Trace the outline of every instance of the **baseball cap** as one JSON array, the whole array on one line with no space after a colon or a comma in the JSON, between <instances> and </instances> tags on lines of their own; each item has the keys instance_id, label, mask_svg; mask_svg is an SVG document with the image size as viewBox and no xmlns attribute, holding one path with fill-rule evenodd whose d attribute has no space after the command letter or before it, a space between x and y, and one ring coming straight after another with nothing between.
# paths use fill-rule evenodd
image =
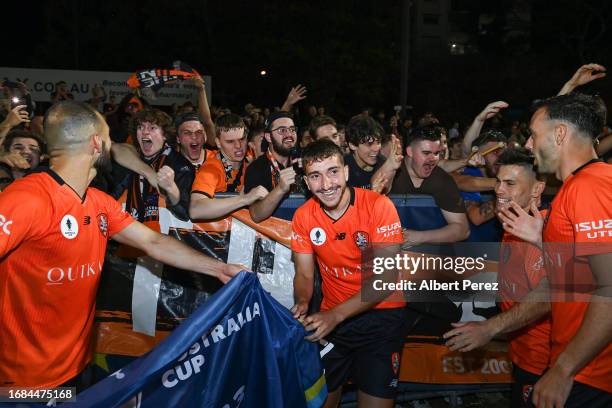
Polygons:
<instances>
[{"instance_id":1,"label":"baseball cap","mask_svg":"<svg viewBox=\"0 0 612 408\"><path fill-rule=\"evenodd\" d=\"M265 121L265 131L270 132L272 129L272 123L276 120L282 118L288 118L293 119L293 115L291 113L284 111L278 111L271 113Z\"/></svg>"},{"instance_id":2,"label":"baseball cap","mask_svg":"<svg viewBox=\"0 0 612 408\"><path fill-rule=\"evenodd\" d=\"M194 112L187 112L183 114L176 118L175 123L176 128L177 130L180 126L182 124L189 121L197 121L203 124L202 120L198 114Z\"/></svg>"}]
</instances>

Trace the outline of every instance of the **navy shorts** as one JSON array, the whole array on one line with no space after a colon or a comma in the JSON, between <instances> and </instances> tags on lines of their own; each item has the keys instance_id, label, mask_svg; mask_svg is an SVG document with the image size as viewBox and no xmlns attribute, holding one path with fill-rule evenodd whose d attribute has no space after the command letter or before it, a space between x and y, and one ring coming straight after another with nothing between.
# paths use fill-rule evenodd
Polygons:
<instances>
[{"instance_id":1,"label":"navy shorts","mask_svg":"<svg viewBox=\"0 0 612 408\"><path fill-rule=\"evenodd\" d=\"M334 345L329 352L322 357L328 390L333 392L350 380L363 392L376 397L388 399L393 399L397 393L397 389L401 356L404 339L404 332L403 328L406 321L406 309L402 308L370 310L347 320L338 325L325 339Z\"/></svg>"}]
</instances>

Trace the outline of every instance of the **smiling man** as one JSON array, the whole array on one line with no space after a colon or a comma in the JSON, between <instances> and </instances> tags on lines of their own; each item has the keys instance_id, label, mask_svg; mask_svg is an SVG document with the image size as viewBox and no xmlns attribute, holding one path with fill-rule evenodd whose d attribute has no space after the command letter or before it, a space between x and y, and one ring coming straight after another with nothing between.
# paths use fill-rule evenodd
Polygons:
<instances>
[{"instance_id":1,"label":"smiling man","mask_svg":"<svg viewBox=\"0 0 612 408\"><path fill-rule=\"evenodd\" d=\"M534 387L533 401L538 406L576 406L605 407L612 406L612 311L610 269L612 262L612 229L610 225L612 202L612 167L598 159L593 142L604 126L607 112L606 107L598 97L574 93L539 101L531 120L531 135L526 146L533 149L539 170L556 176L563 184L552 202L549 217L544 224L541 239L545 244L546 251L554 251L560 242L572 248L572 253L552 253L548 255L561 257L561 266L556 263L549 265L548 276L551 288L563 288L562 301L551 301L551 361L548 370ZM591 291L584 292L577 282L591 281Z\"/></svg>"},{"instance_id":2,"label":"smiling man","mask_svg":"<svg viewBox=\"0 0 612 408\"><path fill-rule=\"evenodd\" d=\"M501 301L500 305L503 313L485 321L453 324L456 328L443 335L448 339L447 344L452 351L468 352L489 342L501 330L499 322L515 311L514 306L524 298L529 292L537 287L546 274L541 249L528 243L506 231L502 238L498 275ZM513 365L513 382L511 390L512 407L525 407L529 406L527 397L542 374L547 369L550 356L550 318L548 314L550 302L535 302L531 305L545 310L545 316L520 329L508 332L510 343L509 352ZM506 149L498 158L497 182L495 187L497 210L508 209L514 203L527 212L537 213L545 184L537 174L534 164L534 158L527 149ZM546 210L541 210L542 217L546 217Z\"/></svg>"},{"instance_id":3,"label":"smiling man","mask_svg":"<svg viewBox=\"0 0 612 408\"><path fill-rule=\"evenodd\" d=\"M345 161L349 171L349 177L348 184L353 187L357 187L374 190L382 193L386 191L401 164L403 156L397 154L402 150L399 140L395 136L385 134L381 125L369 116L358 115L352 118L346 128L346 136L350 153L345 155ZM389 155L385 158L381 153L384 144L390 144Z\"/></svg>"},{"instance_id":4,"label":"smiling man","mask_svg":"<svg viewBox=\"0 0 612 408\"><path fill-rule=\"evenodd\" d=\"M21 178L29 170L35 169L40 163L44 145L42 139L33 133L23 130L13 130L6 137L2 144L5 152L11 155L19 155L28 163L30 169L24 169L14 166L12 167L4 163L0 163L0 191L15 180Z\"/></svg>"},{"instance_id":5,"label":"smiling man","mask_svg":"<svg viewBox=\"0 0 612 408\"><path fill-rule=\"evenodd\" d=\"M330 392L325 407L337 407L344 383L350 378L359 388L358 400L360 407L392 407L397 388L405 311L405 302L362 302L361 288L362 282L361 275L362 251L376 243L399 244L403 240L398 214L390 199L371 191L347 186L348 172L341 149L327 138L311 143L304 151L303 160L306 184L314 196L297 210L292 221L292 248L296 272L294 280L295 305L292 310L296 318L303 319L306 330L314 332L306 338L311 341L318 341L324 338L335 346L323 358L327 385ZM308 306L312 296L315 260L318 264L322 280L323 299L320 313L307 315Z\"/></svg>"},{"instance_id":6,"label":"smiling man","mask_svg":"<svg viewBox=\"0 0 612 408\"><path fill-rule=\"evenodd\" d=\"M461 241L469 236L469 228L464 206L457 186L453 178L437 166L442 148L440 141L440 134L435 125L428 125L414 129L408 139L404 161L396 175L390 193L395 194L423 194L432 195L448 225L437 229L423 231L405 230L407 244L416 245L427 243L441 243Z\"/></svg>"},{"instance_id":7,"label":"smiling man","mask_svg":"<svg viewBox=\"0 0 612 408\"><path fill-rule=\"evenodd\" d=\"M272 113L266 121L264 136L269 146L268 150L248 166L245 177L245 193L248 193L260 185L270 192L264 199L256 201L249 206L250 215L256 223L270 217L286 196L292 191L296 191L296 172L292 165L292 160L296 159L294 149L297 142L297 134L292 115L287 112L280 111Z\"/></svg>"},{"instance_id":8,"label":"smiling man","mask_svg":"<svg viewBox=\"0 0 612 408\"><path fill-rule=\"evenodd\" d=\"M526 146L533 149L539 171L555 175L563 184L551 204L546 220L536 211L530 214L513 202L512 211L502 210L500 216L505 230L526 241L544 248L547 278L519 304L496 320L497 331L503 332L527 326L551 311L551 352L548 369L533 387L532 402L538 407L612 407L612 311L610 269L612 262L612 230L609 226L612 204L612 166L597 159L593 141L601 131L605 123L607 111L601 100L594 96L572 93L537 102L530 124L531 134ZM541 292L548 294L549 306L540 308Z\"/></svg>"},{"instance_id":9,"label":"smiling man","mask_svg":"<svg viewBox=\"0 0 612 408\"><path fill-rule=\"evenodd\" d=\"M382 126L369 116L356 116L349 121L346 130L346 134L348 143L351 153L345 156L345 161L349 169L349 180L348 182L350 186L368 189L372 187L371 181L372 177L384 162L384 158L380 154L385 135Z\"/></svg>"}]
</instances>

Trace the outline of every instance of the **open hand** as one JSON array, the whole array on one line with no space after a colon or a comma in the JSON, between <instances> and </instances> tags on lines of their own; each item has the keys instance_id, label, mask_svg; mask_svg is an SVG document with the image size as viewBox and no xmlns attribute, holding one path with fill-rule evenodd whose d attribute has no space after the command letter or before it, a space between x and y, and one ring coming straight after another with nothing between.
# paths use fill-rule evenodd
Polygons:
<instances>
[{"instance_id":1,"label":"open hand","mask_svg":"<svg viewBox=\"0 0 612 408\"><path fill-rule=\"evenodd\" d=\"M295 104L301 100L306 98L306 94L307 90L305 86L299 84L294 87L292 87L287 97L287 102L291 105Z\"/></svg>"},{"instance_id":2,"label":"open hand","mask_svg":"<svg viewBox=\"0 0 612 408\"><path fill-rule=\"evenodd\" d=\"M454 328L443 335L443 338L447 339L446 346L452 351L466 352L484 346L491 340L495 333L493 333L486 321L480 321L478 322L456 323L450 323Z\"/></svg>"},{"instance_id":3,"label":"open hand","mask_svg":"<svg viewBox=\"0 0 612 408\"><path fill-rule=\"evenodd\" d=\"M503 208L499 211L498 215L502 223L504 230L515 236L535 245L541 248L542 238L542 233L544 220L537 208L535 201L530 205L530 211L533 215L529 214L513 201L511 201L508 208Z\"/></svg>"},{"instance_id":4,"label":"open hand","mask_svg":"<svg viewBox=\"0 0 612 408\"><path fill-rule=\"evenodd\" d=\"M504 101L496 101L487 105L483 111L478 115L476 119L482 122L493 117L499 113L501 109L507 108L510 105Z\"/></svg>"}]
</instances>

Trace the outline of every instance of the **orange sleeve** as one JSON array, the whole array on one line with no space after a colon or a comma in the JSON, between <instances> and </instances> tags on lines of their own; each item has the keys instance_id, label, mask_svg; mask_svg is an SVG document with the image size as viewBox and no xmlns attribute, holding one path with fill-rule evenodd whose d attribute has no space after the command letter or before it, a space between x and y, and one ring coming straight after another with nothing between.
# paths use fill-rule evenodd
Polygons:
<instances>
[{"instance_id":1,"label":"orange sleeve","mask_svg":"<svg viewBox=\"0 0 612 408\"><path fill-rule=\"evenodd\" d=\"M291 250L299 253L310 254L314 253L309 237L309 233L306 226L304 224L306 213L304 205L296 211L291 223L292 229Z\"/></svg>"},{"instance_id":2,"label":"orange sleeve","mask_svg":"<svg viewBox=\"0 0 612 408\"><path fill-rule=\"evenodd\" d=\"M45 201L44 196L18 188L4 190L0 195L0 258L2 258L28 238L32 237L42 230L51 217L50 211L51 203Z\"/></svg>"},{"instance_id":3,"label":"orange sleeve","mask_svg":"<svg viewBox=\"0 0 612 408\"><path fill-rule=\"evenodd\" d=\"M105 195L106 203L106 207L108 219L108 236L111 236L122 231L126 227L135 221L121 206L118 201L114 200L111 196Z\"/></svg>"},{"instance_id":4,"label":"orange sleeve","mask_svg":"<svg viewBox=\"0 0 612 408\"><path fill-rule=\"evenodd\" d=\"M371 237L373 243L403 243L403 238L402 229L398 213L391 200L387 196L380 195L373 204L373 213Z\"/></svg>"},{"instance_id":5,"label":"orange sleeve","mask_svg":"<svg viewBox=\"0 0 612 408\"><path fill-rule=\"evenodd\" d=\"M585 256L612 252L612 189L609 184L603 183L583 183L576 186L569 198L572 204L568 213L574 228L576 245L575 248L576 255L581 256Z\"/></svg>"},{"instance_id":6,"label":"orange sleeve","mask_svg":"<svg viewBox=\"0 0 612 408\"><path fill-rule=\"evenodd\" d=\"M203 194L209 197L209 198L213 198L215 194L219 180L219 169L211 162L207 162L197 171L192 187L192 193L196 193Z\"/></svg>"}]
</instances>

